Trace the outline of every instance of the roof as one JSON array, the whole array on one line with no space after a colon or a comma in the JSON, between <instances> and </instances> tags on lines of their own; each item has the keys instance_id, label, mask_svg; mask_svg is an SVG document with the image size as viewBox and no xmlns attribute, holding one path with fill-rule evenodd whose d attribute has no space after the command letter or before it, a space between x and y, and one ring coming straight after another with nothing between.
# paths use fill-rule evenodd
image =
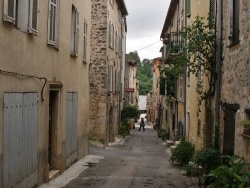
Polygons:
<instances>
[{"instance_id":1,"label":"roof","mask_svg":"<svg viewBox=\"0 0 250 188\"><path fill-rule=\"evenodd\" d=\"M128 14L128 13L125 2L123 1L125 0L117 0L117 2L121 11L121 12L123 16L127 16Z\"/></svg>"},{"instance_id":2,"label":"roof","mask_svg":"<svg viewBox=\"0 0 250 188\"><path fill-rule=\"evenodd\" d=\"M164 37L166 31L170 25L173 17L176 10L177 4L178 4L178 0L171 0L167 14L167 15L165 19L164 25L162 31L161 36L160 36L162 39L166 37Z\"/></svg>"}]
</instances>

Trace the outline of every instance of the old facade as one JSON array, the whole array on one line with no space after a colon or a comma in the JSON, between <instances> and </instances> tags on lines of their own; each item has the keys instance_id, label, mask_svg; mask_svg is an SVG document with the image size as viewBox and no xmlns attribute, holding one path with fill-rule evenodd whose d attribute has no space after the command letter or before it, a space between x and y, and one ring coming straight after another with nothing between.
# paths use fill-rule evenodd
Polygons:
<instances>
[{"instance_id":1,"label":"old facade","mask_svg":"<svg viewBox=\"0 0 250 188\"><path fill-rule=\"evenodd\" d=\"M130 105L138 107L139 88L139 82L136 78L137 71L136 62L132 60L128 60L127 58L125 65L124 74L124 92L125 90L124 97L124 104L126 105Z\"/></svg>"},{"instance_id":2,"label":"old facade","mask_svg":"<svg viewBox=\"0 0 250 188\"><path fill-rule=\"evenodd\" d=\"M221 133L221 152L224 154L236 154L244 157L250 163L250 135L244 134L244 128L241 124L241 121L245 119L250 119L250 33L249 31L250 25L249 21L250 17L250 2L245 0L241 1L231 1L227 0L220 4L219 4L222 8L223 21L221 22L223 30L221 31L222 49L221 76L221 115L220 117L221 125L220 129Z\"/></svg>"},{"instance_id":3,"label":"old facade","mask_svg":"<svg viewBox=\"0 0 250 188\"><path fill-rule=\"evenodd\" d=\"M163 55L163 59L167 63L168 57L172 52L173 47L167 44L174 44L174 36L178 36L175 32L184 26L192 24L195 20L196 16L207 18L207 14L216 20L216 51L215 56L216 68L215 66L216 75L213 88L214 91L210 101L211 109L210 120L211 122L209 126L208 115L204 101L199 105L197 90L199 90L199 81L206 79L203 75L184 74L184 86L186 90L184 90L184 136L190 141L195 144L196 149L213 146L214 147L219 147L221 154L226 154L231 155L236 154L242 156L248 161L250 156L249 149L249 136L241 122L250 118L249 111L249 87L249 74L249 27L250 3L247 1L201 1L192 1L188 0L178 1L172 0L169 8L162 32L161 36L164 45L162 49ZM175 94L177 101L180 94L180 77L177 78ZM177 105L177 113L180 113L179 105ZM208 83L203 87L208 88ZM207 23L206 18L203 23ZM196 115L199 110L199 116ZM219 134L219 138L215 137Z\"/></svg>"},{"instance_id":4,"label":"old facade","mask_svg":"<svg viewBox=\"0 0 250 188\"><path fill-rule=\"evenodd\" d=\"M118 127L120 116L120 111L122 95L121 93L122 89L121 82L121 77L123 70L125 58L125 49L126 27L126 15L128 14L124 0L100 0L102 1L92 0L91 33L91 52L90 75L90 102L89 113L90 117L89 130L91 139L102 141L106 146L108 142L112 142L118 133Z\"/></svg>"},{"instance_id":5,"label":"old facade","mask_svg":"<svg viewBox=\"0 0 250 188\"><path fill-rule=\"evenodd\" d=\"M66 1L54 0L44 0L14 1L0 0L0 14L2 18L0 34L1 43L0 48L1 57L0 64L0 117L0 161L0 187L7 188L12 187L31 188L49 180L51 172L61 173L77 160L88 154L88 115L89 81L88 77L90 58L90 49L89 45L91 20L90 15L91 1L71 0Z\"/></svg>"},{"instance_id":6,"label":"old facade","mask_svg":"<svg viewBox=\"0 0 250 188\"><path fill-rule=\"evenodd\" d=\"M186 89L185 85L186 81L186 73L184 69L183 69L182 73L178 74L177 79L168 77L165 74L166 79L172 79L172 84L160 83L166 85L166 89L165 98L163 94L163 103L167 101L168 105L163 104L164 110L163 114L166 125L165 127L170 131L170 138L175 139L180 139L185 136L186 106L186 101L185 96ZM170 4L163 28L160 36L163 42L162 55L162 68L172 67L171 66L176 63L171 61L172 57L178 56L184 52L183 44L184 44L183 38L181 37L180 33L183 27L185 27L185 1L171 0Z\"/></svg>"}]
</instances>

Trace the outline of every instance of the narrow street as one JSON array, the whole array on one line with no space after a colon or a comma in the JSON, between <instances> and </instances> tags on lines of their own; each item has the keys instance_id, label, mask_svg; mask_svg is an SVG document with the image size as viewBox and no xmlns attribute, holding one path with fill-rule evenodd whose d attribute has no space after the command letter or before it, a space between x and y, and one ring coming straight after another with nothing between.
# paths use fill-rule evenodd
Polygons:
<instances>
[{"instance_id":1,"label":"narrow street","mask_svg":"<svg viewBox=\"0 0 250 188\"><path fill-rule=\"evenodd\" d=\"M130 132L130 135L125 137L125 139L119 143L107 148L102 148L92 145L90 147L90 155L100 159L99 162L87 162L81 166L90 167L81 172L78 176L67 183L63 188L79 188L83 187L96 188L140 188L144 187L159 188L175 187L180 188L186 187L184 181L183 177L180 172L182 170L169 162L169 150L163 145L161 140L157 137L156 133L153 129L153 127L146 123L146 132L138 131L138 125L136 125L136 129ZM61 183L60 176L45 186L45 184L41 188L51 187L55 188L58 182ZM61 179L67 179L66 175L60 175L65 177Z\"/></svg>"}]
</instances>

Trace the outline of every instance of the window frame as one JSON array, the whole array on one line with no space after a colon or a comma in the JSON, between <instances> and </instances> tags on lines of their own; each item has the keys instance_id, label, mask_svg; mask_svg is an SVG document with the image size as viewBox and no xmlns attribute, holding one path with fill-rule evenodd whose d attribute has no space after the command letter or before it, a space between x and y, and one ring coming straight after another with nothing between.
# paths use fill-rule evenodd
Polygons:
<instances>
[{"instance_id":1,"label":"window frame","mask_svg":"<svg viewBox=\"0 0 250 188\"><path fill-rule=\"evenodd\" d=\"M5 22L7 22L13 25L19 30L23 32L37 35L38 33L38 18L39 0L29 0L25 1L9 0L4 0L3 20Z\"/></svg>"},{"instance_id":2,"label":"window frame","mask_svg":"<svg viewBox=\"0 0 250 188\"><path fill-rule=\"evenodd\" d=\"M48 44L53 46L54 47L58 48L59 46L59 25L60 19L59 21L60 7L60 0L55 0L56 2L56 4L53 3L52 0L49 0L48 15L48 21L47 42ZM52 13L51 7L55 8L53 12ZM53 32L53 36L51 39L51 32ZM53 19L49 19L52 17L51 15L53 14ZM51 30L51 26L53 26L53 30ZM51 21L52 20L55 22L51 23Z\"/></svg>"},{"instance_id":3,"label":"window frame","mask_svg":"<svg viewBox=\"0 0 250 188\"><path fill-rule=\"evenodd\" d=\"M78 52L79 36L79 13L77 8L73 5L72 4L72 9L71 26L71 50L70 55L73 57L78 57Z\"/></svg>"}]
</instances>

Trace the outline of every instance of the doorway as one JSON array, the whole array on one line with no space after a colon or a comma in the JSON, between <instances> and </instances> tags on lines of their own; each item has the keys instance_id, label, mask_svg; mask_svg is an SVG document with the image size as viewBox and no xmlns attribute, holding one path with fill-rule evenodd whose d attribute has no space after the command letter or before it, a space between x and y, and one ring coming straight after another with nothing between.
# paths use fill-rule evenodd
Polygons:
<instances>
[{"instance_id":1,"label":"doorway","mask_svg":"<svg viewBox=\"0 0 250 188\"><path fill-rule=\"evenodd\" d=\"M57 138L58 130L57 130L59 118L59 90L51 90L49 93L49 131L48 150L48 156L49 170L57 169L56 168L57 148Z\"/></svg>"},{"instance_id":2,"label":"doorway","mask_svg":"<svg viewBox=\"0 0 250 188\"><path fill-rule=\"evenodd\" d=\"M223 151L223 155L232 155L234 154L234 150L235 130L235 116L236 112L232 110L228 109L225 110L224 123L224 134Z\"/></svg>"}]
</instances>

